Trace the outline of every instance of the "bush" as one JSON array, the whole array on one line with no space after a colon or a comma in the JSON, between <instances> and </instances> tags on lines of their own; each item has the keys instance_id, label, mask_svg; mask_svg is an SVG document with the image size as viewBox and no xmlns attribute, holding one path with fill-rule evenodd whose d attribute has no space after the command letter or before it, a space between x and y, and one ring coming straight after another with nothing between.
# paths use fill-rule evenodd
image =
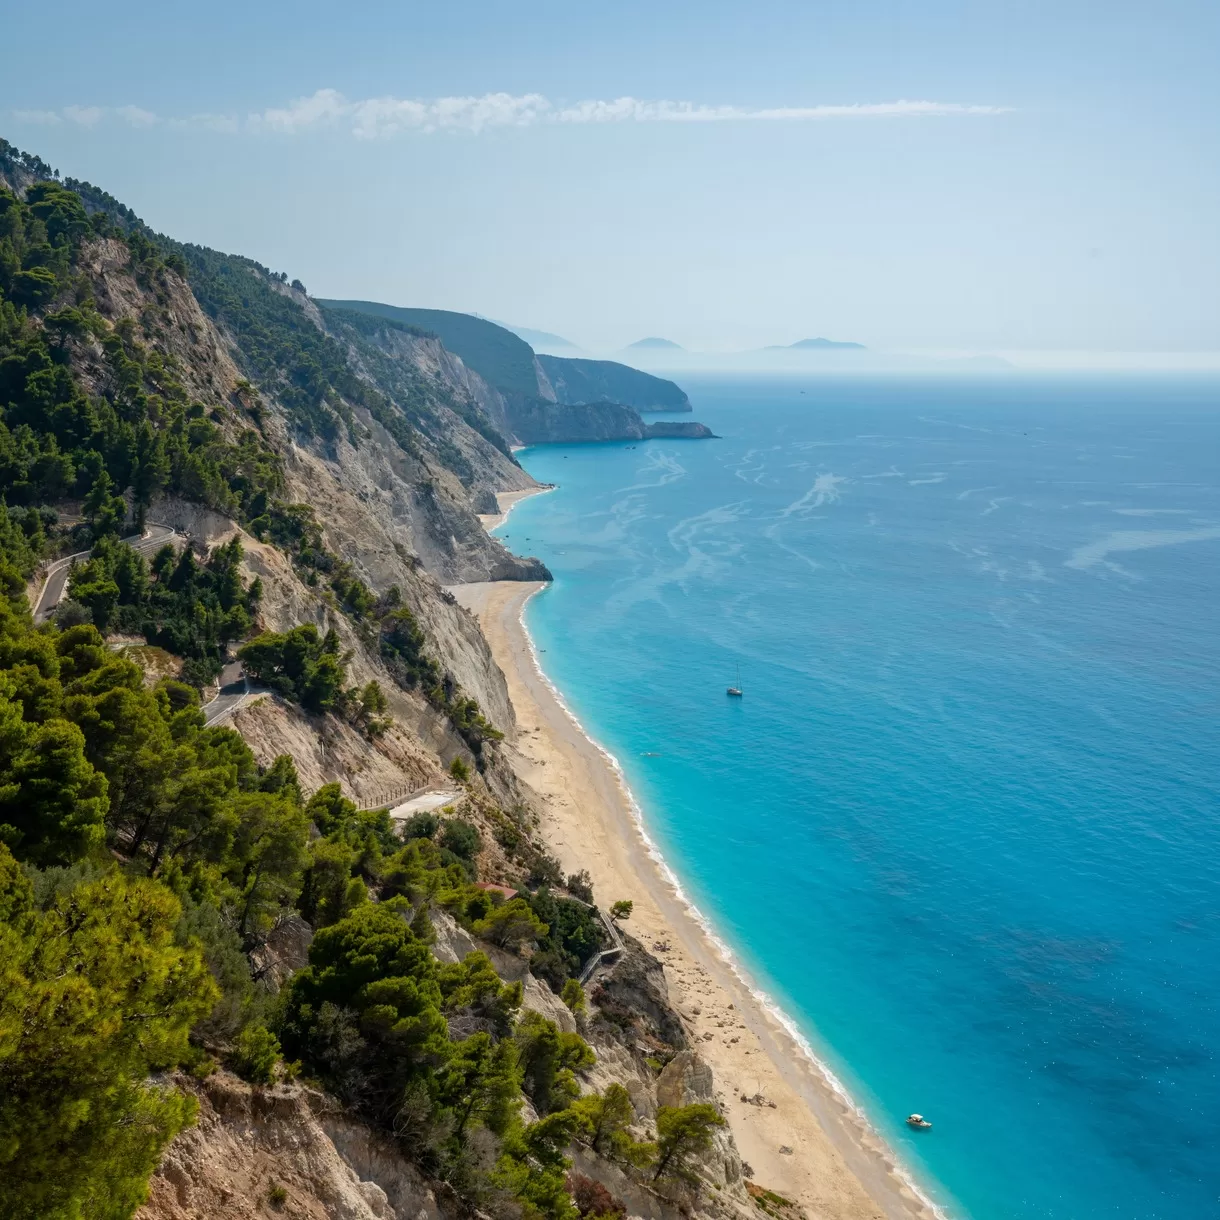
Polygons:
<instances>
[{"instance_id":1,"label":"bush","mask_svg":"<svg viewBox=\"0 0 1220 1220\"><path fill-rule=\"evenodd\" d=\"M402 824L402 837L408 841L415 839L433 839L441 825L441 818L433 812L421 812L414 814Z\"/></svg>"},{"instance_id":2,"label":"bush","mask_svg":"<svg viewBox=\"0 0 1220 1220\"><path fill-rule=\"evenodd\" d=\"M314 712L332 711L340 704L347 674L340 658L338 641L332 630L324 639L313 624L304 624L285 633L265 632L241 648L238 655L250 677Z\"/></svg>"},{"instance_id":3,"label":"bush","mask_svg":"<svg viewBox=\"0 0 1220 1220\"><path fill-rule=\"evenodd\" d=\"M590 875L586 869L568 876L566 884L567 890L575 897L586 903L592 904L594 900L594 893Z\"/></svg>"},{"instance_id":4,"label":"bush","mask_svg":"<svg viewBox=\"0 0 1220 1220\"><path fill-rule=\"evenodd\" d=\"M616 920L626 919L631 916L633 909L633 902L630 900L620 900L613 903L611 907L611 916Z\"/></svg>"},{"instance_id":5,"label":"bush","mask_svg":"<svg viewBox=\"0 0 1220 1220\"><path fill-rule=\"evenodd\" d=\"M515 898L492 910L487 917L476 922L473 927L474 934L503 948L515 948L525 943L539 939L547 934L549 928L536 917L528 902L521 898Z\"/></svg>"},{"instance_id":6,"label":"bush","mask_svg":"<svg viewBox=\"0 0 1220 1220\"><path fill-rule=\"evenodd\" d=\"M562 1001L574 1015L580 1015L586 1011L587 1005L584 989L579 981L574 978L570 978L564 983L561 995Z\"/></svg>"},{"instance_id":7,"label":"bush","mask_svg":"<svg viewBox=\"0 0 1220 1220\"><path fill-rule=\"evenodd\" d=\"M669 1179L696 1188L699 1181L695 1166L699 1157L710 1149L715 1130L726 1125L715 1106L708 1103L695 1103L678 1107L659 1107L657 1114L657 1157L652 1177L654 1181Z\"/></svg>"},{"instance_id":8,"label":"bush","mask_svg":"<svg viewBox=\"0 0 1220 1220\"><path fill-rule=\"evenodd\" d=\"M470 777L470 770L468 765L461 757L455 757L451 763L449 770L452 777L459 782L464 783L468 781Z\"/></svg>"},{"instance_id":9,"label":"bush","mask_svg":"<svg viewBox=\"0 0 1220 1220\"><path fill-rule=\"evenodd\" d=\"M438 841L439 845L463 860L473 861L482 848L481 834L473 825L463 819L449 819L443 824Z\"/></svg>"},{"instance_id":10,"label":"bush","mask_svg":"<svg viewBox=\"0 0 1220 1220\"><path fill-rule=\"evenodd\" d=\"M249 1026L239 1035L230 1061L234 1071L245 1080L251 1083L265 1085L273 1082L275 1066L280 1056L280 1045L274 1034L264 1026Z\"/></svg>"},{"instance_id":11,"label":"bush","mask_svg":"<svg viewBox=\"0 0 1220 1220\"><path fill-rule=\"evenodd\" d=\"M567 1180L567 1187L575 1205L583 1220L615 1220L626 1215L626 1205L599 1182L577 1173L571 1173Z\"/></svg>"}]
</instances>

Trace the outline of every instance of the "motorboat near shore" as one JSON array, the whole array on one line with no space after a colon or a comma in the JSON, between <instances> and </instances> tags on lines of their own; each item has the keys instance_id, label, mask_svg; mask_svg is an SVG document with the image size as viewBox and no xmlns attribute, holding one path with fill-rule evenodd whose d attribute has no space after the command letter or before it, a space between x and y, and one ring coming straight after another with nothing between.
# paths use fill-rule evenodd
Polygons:
<instances>
[{"instance_id":1,"label":"motorboat near shore","mask_svg":"<svg viewBox=\"0 0 1220 1220\"><path fill-rule=\"evenodd\" d=\"M918 1113L912 1113L907 1117L906 1122L908 1126L918 1130L927 1130L931 1129L933 1124Z\"/></svg>"}]
</instances>

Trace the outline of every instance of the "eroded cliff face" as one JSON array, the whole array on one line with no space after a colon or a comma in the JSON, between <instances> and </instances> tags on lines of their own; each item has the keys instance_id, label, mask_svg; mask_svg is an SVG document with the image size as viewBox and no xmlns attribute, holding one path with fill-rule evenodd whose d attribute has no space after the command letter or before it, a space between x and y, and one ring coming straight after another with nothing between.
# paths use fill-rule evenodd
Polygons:
<instances>
[{"instance_id":1,"label":"eroded cliff face","mask_svg":"<svg viewBox=\"0 0 1220 1220\"><path fill-rule=\"evenodd\" d=\"M137 1213L138 1220L245 1220L278 1212L315 1220L452 1220L467 1214L443 1184L430 1182L405 1158L393 1139L369 1127L338 1101L317 1088L288 1083L258 1088L222 1070L201 1081L179 1074L173 1082L198 1100L200 1118L171 1143L151 1181L149 1202ZM530 975L527 959L474 938L441 909L432 908L436 958L453 963L476 951L486 953L503 981L523 983L523 1010L536 1012L569 1032L579 1032L596 1051L597 1065L581 1074L581 1091L602 1090L614 1082L627 1088L636 1116L630 1131L639 1139L653 1138L658 1107L717 1102L711 1067L686 1045L680 1019L670 1006L661 964L630 940L625 958L594 976L588 1012L576 1018L546 984ZM756 1215L731 1133L725 1127L699 1165L700 1191L658 1188L647 1178L577 1142L571 1150L573 1172L600 1183L635 1216L661 1220L698 1216L714 1220L755 1220ZM308 929L299 919L286 950L274 958L272 976L283 982L280 956L301 965ZM480 822L480 812L466 804L462 813ZM491 1200L492 1215L509 1214ZM659 1071L657 1055L668 1060Z\"/></svg>"},{"instance_id":2,"label":"eroded cliff face","mask_svg":"<svg viewBox=\"0 0 1220 1220\"><path fill-rule=\"evenodd\" d=\"M352 406L353 427L329 441L296 433L272 383L263 386L257 413L243 379L242 351L231 333L202 311L186 280L168 271L151 287L136 277L120 242L90 242L83 265L100 313L111 322L128 321L139 344L155 353L229 439L254 430L281 458L290 499L313 507L328 546L378 593L396 584L440 663L506 736L515 731L506 685L474 620L437 582L546 576L539 564L512 556L483 532L474 513L485 494L529 487L533 482L483 430L512 424L514 405L482 383L433 341L415 338L390 356L403 361L402 376L432 378L438 392L416 404L415 421L437 427L437 436L406 445L366 409ZM205 1080L175 1079L200 1100L199 1122L174 1140L154 1178L143 1220L250 1217L271 1214L375 1220L447 1220L456 1213L439 1184L425 1182L387 1135L373 1131L323 1093L291 1083L255 1089L220 1071ZM391 791L448 785L447 764L471 754L448 720L418 693L398 687L382 662L375 638L339 608L333 593L307 580L283 551L251 536L230 516L185 499L161 499L148 515L176 527L203 550L241 534L246 577L262 582L259 627L283 631L306 622L337 633L351 683L380 682L395 725L374 740L334 716L313 716L269 694L256 697L231 717L261 763L289 753L306 790L337 779L360 804L379 804ZM502 978L522 981L526 1004L571 1032L579 1027L599 1057L581 1083L587 1089L622 1082L632 1096L639 1138L650 1137L662 1097L710 1097L710 1077L690 1051L680 1019L669 1004L659 964L637 946L591 981L590 1014L578 1020L529 969L528 959L477 943L436 911L452 956L476 947L489 953ZM463 790L461 812L483 831L482 878L509 880L524 873L523 848L505 845L530 838L529 793L489 742L479 772ZM732 1220L750 1214L730 1136L723 1133L703 1169L708 1187L700 1201L668 1199L590 1151L575 1151L582 1171L605 1184L638 1214L672 1220L678 1207ZM70 353L86 387L99 390L110 373L96 340L82 337ZM310 930L291 914L294 947L265 976L281 984L302 961ZM289 293L313 326L325 324L318 310Z\"/></svg>"},{"instance_id":3,"label":"eroded cliff face","mask_svg":"<svg viewBox=\"0 0 1220 1220\"><path fill-rule=\"evenodd\" d=\"M137 1213L138 1220L252 1220L279 1213L308 1220L444 1220L459 1213L451 1206L443 1208L432 1188L392 1144L319 1091L290 1083L264 1088L250 1085L222 1070L201 1081L177 1074L173 1084L198 1099L199 1121L179 1135L168 1148L150 1184L150 1199Z\"/></svg>"}]
</instances>

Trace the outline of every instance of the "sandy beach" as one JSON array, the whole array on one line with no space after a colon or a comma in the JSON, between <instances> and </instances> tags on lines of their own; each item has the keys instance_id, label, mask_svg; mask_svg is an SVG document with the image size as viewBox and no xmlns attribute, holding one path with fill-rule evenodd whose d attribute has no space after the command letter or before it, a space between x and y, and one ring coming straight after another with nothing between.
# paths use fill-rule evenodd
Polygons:
<instances>
[{"instance_id":1,"label":"sandy beach","mask_svg":"<svg viewBox=\"0 0 1220 1220\"><path fill-rule=\"evenodd\" d=\"M505 677L518 722L517 738L510 745L521 776L540 796L543 835L567 872L587 868L602 904L628 898L635 906L626 928L664 962L672 997L699 1051L713 1067L721 1100L742 1155L757 1182L801 1204L811 1220L931 1220L937 1213L914 1192L895 1167L893 1154L745 984L679 896L663 865L651 853L634 815L631 797L609 757L584 734L540 672L521 618L526 601L545 586L539 583L498 582L453 587L452 592L478 619Z\"/></svg>"}]
</instances>

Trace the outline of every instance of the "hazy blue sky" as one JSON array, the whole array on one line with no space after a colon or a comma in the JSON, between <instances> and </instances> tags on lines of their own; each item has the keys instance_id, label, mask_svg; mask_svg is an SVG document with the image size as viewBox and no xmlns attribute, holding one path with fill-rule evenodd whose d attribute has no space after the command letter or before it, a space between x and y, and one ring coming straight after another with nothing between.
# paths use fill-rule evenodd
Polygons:
<instances>
[{"instance_id":1,"label":"hazy blue sky","mask_svg":"<svg viewBox=\"0 0 1220 1220\"><path fill-rule=\"evenodd\" d=\"M480 312L605 349L650 333L698 347L749 346L822 334L890 348L1220 350L1220 4L1179 2L767 3L413 3L215 2L202 6L62 0L54 5L5 6L0 135L115 193L159 230L252 257L301 278L313 293Z\"/></svg>"}]
</instances>

